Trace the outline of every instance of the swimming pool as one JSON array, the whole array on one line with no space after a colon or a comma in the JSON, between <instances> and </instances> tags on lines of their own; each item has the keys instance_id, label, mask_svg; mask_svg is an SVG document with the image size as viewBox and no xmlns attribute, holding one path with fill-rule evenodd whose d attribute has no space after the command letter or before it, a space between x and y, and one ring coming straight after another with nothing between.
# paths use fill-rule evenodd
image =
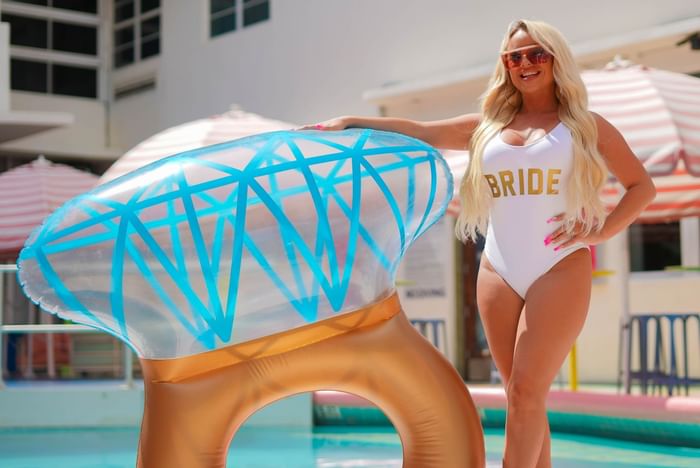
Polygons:
<instances>
[{"instance_id":1,"label":"swimming pool","mask_svg":"<svg viewBox=\"0 0 700 468\"><path fill-rule=\"evenodd\" d=\"M228 468L336 468L357 467L392 468L401 466L401 449L399 439L392 427L320 427L310 431L297 429L244 427L237 435L232 444L228 459ZM4 468L113 468L134 467L138 437L138 429L60 430L0 430L0 465ZM555 466L559 468L602 468L625 467L645 468L668 467L678 468L691 467L696 468L700 459L700 449L653 445L566 434L555 434L552 447ZM487 456L490 466L499 466L503 441L503 430L486 429L486 442Z\"/></svg>"}]
</instances>

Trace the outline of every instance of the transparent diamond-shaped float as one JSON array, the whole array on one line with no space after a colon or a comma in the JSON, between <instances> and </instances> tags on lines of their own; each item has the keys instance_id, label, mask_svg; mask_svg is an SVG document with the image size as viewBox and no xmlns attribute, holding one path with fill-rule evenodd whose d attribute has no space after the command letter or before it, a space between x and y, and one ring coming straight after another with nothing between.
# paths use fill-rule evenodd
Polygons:
<instances>
[{"instance_id":1,"label":"transparent diamond-shaped float","mask_svg":"<svg viewBox=\"0 0 700 468\"><path fill-rule=\"evenodd\" d=\"M420 141L399 134L352 128L341 132L272 132L187 152L151 164L74 199L50 216L28 241L20 257L20 278L27 295L47 310L68 319L103 329L121 338L144 358L170 358L190 355L246 341L319 321L343 312L356 310L393 292L396 268L409 245L442 215L452 195L452 180L448 167L436 150Z\"/></svg>"}]
</instances>

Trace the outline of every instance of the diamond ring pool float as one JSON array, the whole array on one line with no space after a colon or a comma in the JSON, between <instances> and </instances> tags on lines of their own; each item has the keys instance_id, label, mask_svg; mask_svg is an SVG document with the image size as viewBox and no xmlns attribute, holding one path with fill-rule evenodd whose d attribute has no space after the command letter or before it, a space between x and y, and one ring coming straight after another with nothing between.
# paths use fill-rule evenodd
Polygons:
<instances>
[{"instance_id":1,"label":"diamond ring pool float","mask_svg":"<svg viewBox=\"0 0 700 468\"><path fill-rule=\"evenodd\" d=\"M425 143L399 134L360 129L339 132L299 131L273 132L187 152L158 161L75 198L48 217L27 242L19 260L19 278L27 295L44 309L59 316L109 332L131 346L139 356L144 373L145 403L137 463L143 467L223 467L233 434L250 415L267 404L297 393L324 389L350 392L372 401L385 411L401 437L405 468L483 467L484 451L480 420L464 383L446 359L413 329L401 309L394 286L397 266L411 243L443 215L454 188L449 169L439 153Z\"/></svg>"}]
</instances>

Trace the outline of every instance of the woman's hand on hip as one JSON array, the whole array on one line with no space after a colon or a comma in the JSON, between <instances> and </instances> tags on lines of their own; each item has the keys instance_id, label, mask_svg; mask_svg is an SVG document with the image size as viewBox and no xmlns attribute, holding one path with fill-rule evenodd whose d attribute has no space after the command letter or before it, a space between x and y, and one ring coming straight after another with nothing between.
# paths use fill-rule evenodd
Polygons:
<instances>
[{"instance_id":1,"label":"woman's hand on hip","mask_svg":"<svg viewBox=\"0 0 700 468\"><path fill-rule=\"evenodd\" d=\"M585 234L585 224L577 220L572 230L567 230L565 225L563 224L544 239L544 246L553 247L555 251L565 248L577 243L582 243L588 245L596 245L608 240L608 237L604 234L602 230L593 229L587 234ZM560 222L565 218L563 213L550 218L547 222Z\"/></svg>"}]
</instances>

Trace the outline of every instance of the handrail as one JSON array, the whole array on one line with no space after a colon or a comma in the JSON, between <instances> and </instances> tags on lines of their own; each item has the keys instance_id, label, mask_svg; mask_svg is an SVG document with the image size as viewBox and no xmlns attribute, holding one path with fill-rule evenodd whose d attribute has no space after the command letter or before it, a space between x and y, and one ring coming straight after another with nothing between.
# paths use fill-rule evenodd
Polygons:
<instances>
[{"instance_id":1,"label":"handrail","mask_svg":"<svg viewBox=\"0 0 700 468\"><path fill-rule=\"evenodd\" d=\"M70 334L79 333L97 333L102 331L88 326L76 324L36 324L4 325L4 273L17 271L16 265L0 264L0 390L4 389L3 373L4 369L3 358L4 347L2 336L8 333L25 333L29 334L44 333L50 334L57 333L66 333ZM124 370L124 374L123 385L128 388L132 388L134 384L132 356L133 352L129 346L123 345L124 351L122 355ZM47 346L48 361L53 362L53 346Z\"/></svg>"},{"instance_id":2,"label":"handrail","mask_svg":"<svg viewBox=\"0 0 700 468\"><path fill-rule=\"evenodd\" d=\"M24 325L4 325L0 327L0 330L4 333L73 333L97 332L101 330L83 325L63 324L28 324Z\"/></svg>"}]
</instances>

